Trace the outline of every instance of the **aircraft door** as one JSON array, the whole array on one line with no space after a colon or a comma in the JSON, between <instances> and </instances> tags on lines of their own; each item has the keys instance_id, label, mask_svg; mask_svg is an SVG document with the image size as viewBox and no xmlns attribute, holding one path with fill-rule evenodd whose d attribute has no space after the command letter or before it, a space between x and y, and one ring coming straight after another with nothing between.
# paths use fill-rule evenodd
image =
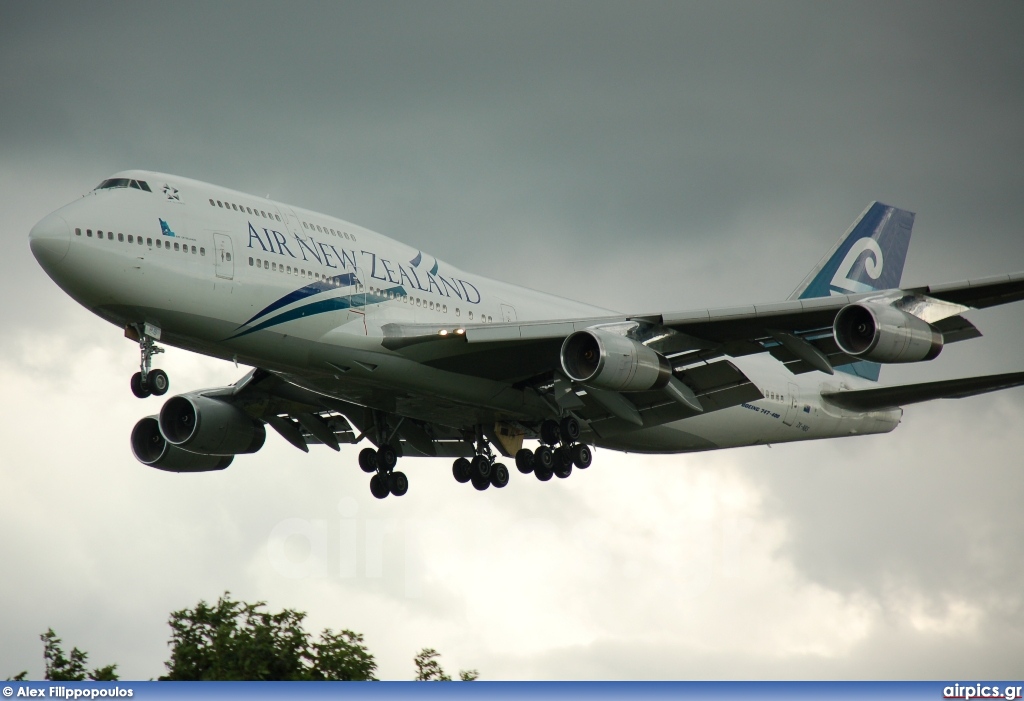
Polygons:
<instances>
[{"instance_id":1,"label":"aircraft door","mask_svg":"<svg viewBox=\"0 0 1024 701\"><path fill-rule=\"evenodd\" d=\"M213 233L214 245L215 266L216 276L228 280L233 279L234 265L231 238L225 234Z\"/></svg>"},{"instance_id":2,"label":"aircraft door","mask_svg":"<svg viewBox=\"0 0 1024 701\"><path fill-rule=\"evenodd\" d=\"M510 305L502 303L501 305L502 318L503 322L513 322L517 321L516 310Z\"/></svg>"},{"instance_id":3,"label":"aircraft door","mask_svg":"<svg viewBox=\"0 0 1024 701\"><path fill-rule=\"evenodd\" d=\"M786 426L792 426L798 413L797 408L799 399L798 392L798 386L793 383L788 383L787 402L783 422Z\"/></svg>"}]
</instances>

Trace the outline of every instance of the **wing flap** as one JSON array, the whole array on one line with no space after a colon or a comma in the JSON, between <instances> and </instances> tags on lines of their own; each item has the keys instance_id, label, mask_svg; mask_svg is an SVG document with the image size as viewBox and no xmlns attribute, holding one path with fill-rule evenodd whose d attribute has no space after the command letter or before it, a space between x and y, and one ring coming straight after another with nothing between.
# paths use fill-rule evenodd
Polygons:
<instances>
[{"instance_id":1,"label":"wing flap","mask_svg":"<svg viewBox=\"0 0 1024 701\"><path fill-rule=\"evenodd\" d=\"M824 399L842 408L854 411L869 411L891 409L910 404L944 398L963 398L1014 387L1024 385L1024 372L1010 373L887 387L822 393Z\"/></svg>"}]
</instances>

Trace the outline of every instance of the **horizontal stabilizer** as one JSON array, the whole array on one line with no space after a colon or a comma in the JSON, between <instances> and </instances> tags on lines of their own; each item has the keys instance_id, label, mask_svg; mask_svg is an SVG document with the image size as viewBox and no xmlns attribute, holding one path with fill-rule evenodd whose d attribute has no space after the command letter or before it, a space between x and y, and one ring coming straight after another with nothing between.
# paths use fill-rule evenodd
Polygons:
<instances>
[{"instance_id":1,"label":"horizontal stabilizer","mask_svg":"<svg viewBox=\"0 0 1024 701\"><path fill-rule=\"evenodd\" d=\"M895 408L910 404L944 398L961 398L1024 385L1024 372L1011 373L955 379L915 384L835 392L822 392L822 398L833 404L852 411L869 411Z\"/></svg>"}]
</instances>

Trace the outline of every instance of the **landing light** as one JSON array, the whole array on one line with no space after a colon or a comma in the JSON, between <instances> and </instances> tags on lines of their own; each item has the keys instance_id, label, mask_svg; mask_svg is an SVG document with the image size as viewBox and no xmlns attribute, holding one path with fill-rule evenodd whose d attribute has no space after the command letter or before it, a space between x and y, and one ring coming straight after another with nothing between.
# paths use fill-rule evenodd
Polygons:
<instances>
[{"instance_id":1,"label":"landing light","mask_svg":"<svg viewBox=\"0 0 1024 701\"><path fill-rule=\"evenodd\" d=\"M448 335L448 331L446 329L442 329L440 330L439 330L438 334L443 337Z\"/></svg>"},{"instance_id":2,"label":"landing light","mask_svg":"<svg viewBox=\"0 0 1024 701\"><path fill-rule=\"evenodd\" d=\"M460 335L464 335L465 333L465 329L461 328L455 330L455 334Z\"/></svg>"}]
</instances>

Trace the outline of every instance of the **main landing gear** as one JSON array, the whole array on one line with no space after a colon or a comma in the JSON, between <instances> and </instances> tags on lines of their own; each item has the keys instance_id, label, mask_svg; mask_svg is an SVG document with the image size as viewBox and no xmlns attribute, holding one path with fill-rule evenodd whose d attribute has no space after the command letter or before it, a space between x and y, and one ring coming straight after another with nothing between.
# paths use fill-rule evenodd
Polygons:
<instances>
[{"instance_id":1,"label":"main landing gear","mask_svg":"<svg viewBox=\"0 0 1024 701\"><path fill-rule=\"evenodd\" d=\"M374 473L370 481L370 489L373 496L379 499L385 499L389 494L399 497L407 493L409 486L408 477L402 472L394 470L397 464L398 457L395 448L388 444L384 444L379 449L365 448L359 453L359 466L365 473Z\"/></svg>"},{"instance_id":2,"label":"main landing gear","mask_svg":"<svg viewBox=\"0 0 1024 701\"><path fill-rule=\"evenodd\" d=\"M580 469L587 469L592 464L592 451L586 444L578 442L580 434L580 425L576 418L569 416L557 422L549 418L542 423L540 433L541 444L535 451L525 448L518 451L515 457L517 468L523 474L534 473L539 481L548 481L554 476L564 479L570 476L574 465Z\"/></svg>"},{"instance_id":3,"label":"main landing gear","mask_svg":"<svg viewBox=\"0 0 1024 701\"><path fill-rule=\"evenodd\" d=\"M145 398L151 395L160 396L165 395L169 388L169 378L163 370L151 368L153 356L165 352L163 348L157 346L153 337L146 333L147 329L138 325L133 325L129 329L135 333L130 334L138 340L140 349L140 371L133 375L130 382L131 389L134 395L139 398Z\"/></svg>"},{"instance_id":4,"label":"main landing gear","mask_svg":"<svg viewBox=\"0 0 1024 701\"><path fill-rule=\"evenodd\" d=\"M453 464L453 475L459 483L471 482L477 491L483 491L492 486L503 489L509 482L509 471L505 465L497 462L488 442L484 439L482 429L478 426L477 435L476 454L471 460L463 457L456 459Z\"/></svg>"}]
</instances>

